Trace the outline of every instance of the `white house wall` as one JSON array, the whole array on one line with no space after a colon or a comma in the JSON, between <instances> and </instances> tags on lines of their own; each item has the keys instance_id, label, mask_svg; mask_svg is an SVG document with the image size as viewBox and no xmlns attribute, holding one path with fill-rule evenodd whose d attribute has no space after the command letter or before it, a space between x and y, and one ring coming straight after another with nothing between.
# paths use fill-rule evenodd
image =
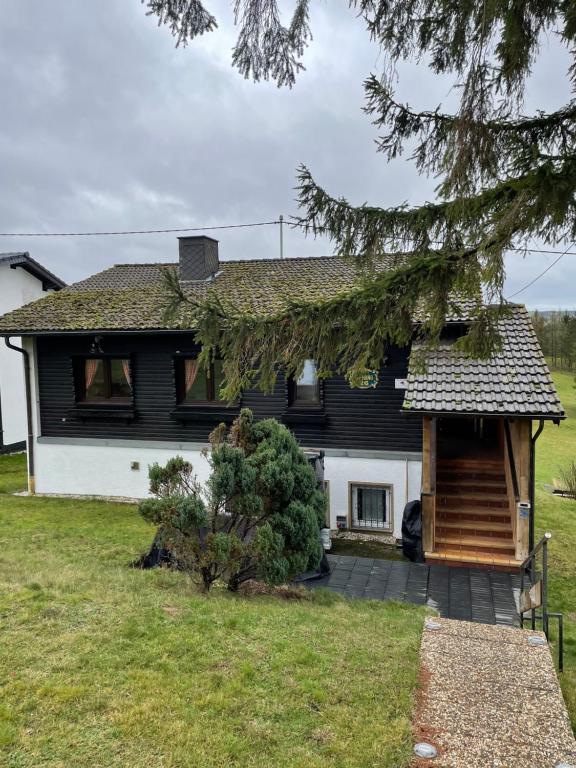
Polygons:
<instances>
[{"instance_id":1,"label":"white house wall","mask_svg":"<svg viewBox=\"0 0 576 768\"><path fill-rule=\"evenodd\" d=\"M50 438L40 438L35 447L36 493L144 498L148 495L148 467L155 463L163 464L178 454L191 463L200 482L206 482L209 472L208 462L201 454L202 446L192 447L188 445L152 446L136 442L125 444L121 441L72 440L65 442Z\"/></svg>"},{"instance_id":2,"label":"white house wall","mask_svg":"<svg viewBox=\"0 0 576 768\"><path fill-rule=\"evenodd\" d=\"M202 453L203 445L179 444L155 444L115 440L39 438L35 445L35 470L36 492L42 494L102 496L141 498L148 496L148 467L154 463L163 464L176 455L180 455L192 464L199 481L205 482L209 474L209 465ZM325 479L329 482L330 524L335 529L338 515L349 516L349 483L385 484L392 487L393 501L394 535L400 536L403 509L406 501L419 497L421 462L415 458L383 458L336 456L327 455L325 459Z\"/></svg>"},{"instance_id":3,"label":"white house wall","mask_svg":"<svg viewBox=\"0 0 576 768\"><path fill-rule=\"evenodd\" d=\"M336 528L337 517L345 517L349 524L350 516L350 484L390 485L392 492L393 516L393 534L399 538L401 534L402 515L406 502L420 497L421 485L421 459L418 455L402 456L355 456L350 452L343 456L332 456L328 450L324 462L324 476L329 485L330 521L331 528Z\"/></svg>"},{"instance_id":4,"label":"white house wall","mask_svg":"<svg viewBox=\"0 0 576 768\"><path fill-rule=\"evenodd\" d=\"M0 405L2 413L3 444L7 446L25 441L27 433L25 391L22 355L7 348L4 339L0 339ZM39 280L21 268L13 269L8 265L0 265L0 315L13 310L46 295ZM20 338L14 336L11 341L20 347L21 343Z\"/></svg>"}]
</instances>

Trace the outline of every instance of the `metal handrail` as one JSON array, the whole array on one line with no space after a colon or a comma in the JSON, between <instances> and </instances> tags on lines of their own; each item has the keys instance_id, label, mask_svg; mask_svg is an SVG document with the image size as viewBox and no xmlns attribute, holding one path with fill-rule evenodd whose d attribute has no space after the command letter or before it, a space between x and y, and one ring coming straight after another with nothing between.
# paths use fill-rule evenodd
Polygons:
<instances>
[{"instance_id":1,"label":"metal handrail","mask_svg":"<svg viewBox=\"0 0 576 768\"><path fill-rule=\"evenodd\" d=\"M542 552L541 602L541 612L538 616L536 608L531 608L529 618L532 630L536 630L536 622L541 620L543 633L549 641L549 621L552 617L558 621L558 665L559 671L563 671L563 614L548 611L548 544L552 537L552 533L546 532L521 565L520 596L524 591L525 574L529 572L531 585L535 583L536 567L536 557L541 550ZM524 611L520 613L520 624L523 629L525 620Z\"/></svg>"},{"instance_id":2,"label":"metal handrail","mask_svg":"<svg viewBox=\"0 0 576 768\"><path fill-rule=\"evenodd\" d=\"M547 543L552 539L552 534L547 531L529 554L523 562L521 566L522 569L526 568L529 562L529 561L533 560L538 553L542 548L547 548Z\"/></svg>"}]
</instances>

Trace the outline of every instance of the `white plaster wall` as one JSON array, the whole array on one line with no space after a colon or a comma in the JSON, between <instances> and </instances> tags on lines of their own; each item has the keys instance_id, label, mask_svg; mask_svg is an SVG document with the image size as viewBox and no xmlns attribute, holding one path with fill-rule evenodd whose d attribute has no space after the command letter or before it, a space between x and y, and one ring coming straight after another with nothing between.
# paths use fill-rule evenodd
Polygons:
<instances>
[{"instance_id":1,"label":"white plaster wall","mask_svg":"<svg viewBox=\"0 0 576 768\"><path fill-rule=\"evenodd\" d=\"M135 442L134 447L127 445L115 445L103 440L99 444L65 443L55 443L41 439L35 443L35 476L37 493L128 497L141 498L148 496L148 467L156 462L164 465L169 459L179 454L191 463L200 482L205 482L209 474L208 462L201 454L199 445L196 449L181 447L140 447ZM132 462L139 463L139 471L131 468Z\"/></svg>"},{"instance_id":2,"label":"white plaster wall","mask_svg":"<svg viewBox=\"0 0 576 768\"><path fill-rule=\"evenodd\" d=\"M341 456L331 456L327 455L324 460L325 471L323 476L329 481L330 507L330 526L335 529L337 516L349 516L349 483L367 483L388 485L392 486L393 515L393 535L400 539L403 510L407 501L419 498L421 489L421 460L412 458L376 458Z\"/></svg>"},{"instance_id":3,"label":"white plaster wall","mask_svg":"<svg viewBox=\"0 0 576 768\"><path fill-rule=\"evenodd\" d=\"M0 339L0 404L2 409L3 441L5 445L24 441L27 435L24 375L22 355L6 347L4 339ZM9 265L0 265L0 315L13 310L46 295L39 280L20 268L11 269ZM21 339L13 336L12 342L21 347Z\"/></svg>"},{"instance_id":4,"label":"white plaster wall","mask_svg":"<svg viewBox=\"0 0 576 768\"><path fill-rule=\"evenodd\" d=\"M175 455L181 455L192 464L199 481L204 483L209 475L209 464L201 452L202 446L167 444L125 443L118 441L77 440L68 442L47 438L41 438L35 442L35 473L37 493L76 495L94 495L142 498L148 495L148 467L156 462L162 464ZM420 496L421 461L414 459L395 459L340 456L325 456L325 479L329 481L331 527L335 528L337 515L349 515L349 483L377 483L391 485L393 490L393 534L400 538L403 509L406 502ZM132 462L139 463L139 469L132 469Z\"/></svg>"}]
</instances>

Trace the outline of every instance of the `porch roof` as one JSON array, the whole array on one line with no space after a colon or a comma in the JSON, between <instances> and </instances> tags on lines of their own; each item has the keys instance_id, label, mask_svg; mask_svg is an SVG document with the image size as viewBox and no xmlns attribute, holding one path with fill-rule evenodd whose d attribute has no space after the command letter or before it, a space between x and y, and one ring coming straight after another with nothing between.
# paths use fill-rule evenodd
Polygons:
<instances>
[{"instance_id":1,"label":"porch roof","mask_svg":"<svg viewBox=\"0 0 576 768\"><path fill-rule=\"evenodd\" d=\"M537 418L564 419L565 415L527 311L523 305L513 305L509 316L499 322L502 344L501 351L489 359L471 359L454 347L454 341L447 341L426 355L426 373L419 373L413 367L409 370L403 412L449 414L511 415Z\"/></svg>"}]
</instances>

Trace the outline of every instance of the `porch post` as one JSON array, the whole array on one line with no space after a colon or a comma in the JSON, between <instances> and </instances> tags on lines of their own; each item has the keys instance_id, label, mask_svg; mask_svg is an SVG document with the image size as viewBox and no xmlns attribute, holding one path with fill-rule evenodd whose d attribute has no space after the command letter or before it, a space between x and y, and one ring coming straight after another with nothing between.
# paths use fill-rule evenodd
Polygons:
<instances>
[{"instance_id":1,"label":"porch post","mask_svg":"<svg viewBox=\"0 0 576 768\"><path fill-rule=\"evenodd\" d=\"M531 465L530 454L532 429L530 420L517 420L516 425L516 432L517 442L515 454L517 458L517 469L519 497L520 502L530 502ZM515 540L516 560L524 560L529 553L530 517L524 514L521 515L517 506L516 513Z\"/></svg>"},{"instance_id":2,"label":"porch post","mask_svg":"<svg viewBox=\"0 0 576 768\"><path fill-rule=\"evenodd\" d=\"M435 504L436 482L436 417L423 416L423 448L422 471L422 532L423 548L425 552L433 552L435 543Z\"/></svg>"}]
</instances>

